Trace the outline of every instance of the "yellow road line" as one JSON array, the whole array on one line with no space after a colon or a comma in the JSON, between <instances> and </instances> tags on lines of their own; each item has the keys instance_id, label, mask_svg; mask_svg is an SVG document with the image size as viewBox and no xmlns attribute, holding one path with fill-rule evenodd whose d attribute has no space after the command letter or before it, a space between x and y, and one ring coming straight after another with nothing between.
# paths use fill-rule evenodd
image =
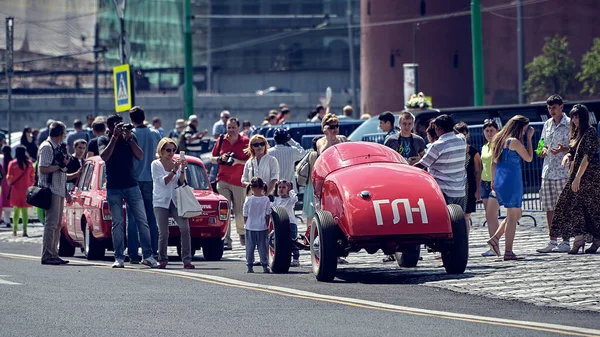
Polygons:
<instances>
[{"instance_id":1,"label":"yellow road line","mask_svg":"<svg viewBox=\"0 0 600 337\"><path fill-rule=\"evenodd\" d=\"M565 335L591 337L600 337L600 330L554 324L506 319L433 310L414 308L352 298L326 295L290 288L252 283L218 276L167 269L163 270L127 267L122 270L127 271L149 273L159 275L170 276L217 285L262 292L282 296L348 306L359 308L404 314L408 315L428 317L507 327ZM0 253L0 257L39 261L39 257L18 254ZM101 262L92 262L76 260L78 264L90 265L97 268L110 269L110 264Z\"/></svg>"}]
</instances>

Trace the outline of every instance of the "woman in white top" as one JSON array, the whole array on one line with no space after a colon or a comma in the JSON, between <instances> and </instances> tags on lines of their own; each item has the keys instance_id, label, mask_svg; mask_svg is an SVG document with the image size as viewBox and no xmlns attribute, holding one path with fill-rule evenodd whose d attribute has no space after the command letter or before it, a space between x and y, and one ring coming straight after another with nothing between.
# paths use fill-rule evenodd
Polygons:
<instances>
[{"instance_id":1,"label":"woman in white top","mask_svg":"<svg viewBox=\"0 0 600 337\"><path fill-rule=\"evenodd\" d=\"M268 195L273 194L275 186L279 178L279 165L277 159L267 153L269 146L267 139L262 135L254 135L250 140L246 152L249 156L249 159L245 162L244 171L241 180L244 186L248 186L253 177L259 177L268 185L267 192Z\"/></svg>"},{"instance_id":2,"label":"woman in white top","mask_svg":"<svg viewBox=\"0 0 600 337\"><path fill-rule=\"evenodd\" d=\"M177 187L185 182L185 168L187 165L186 159L172 160L177 147L175 142L170 138L162 138L157 147L158 159L153 161L151 165L151 170L153 181L153 200L154 212L157 222L159 231L158 254L159 269L165 269L168 262L167 250L169 234L169 213L171 215L179 227L181 235L181 256L185 269L193 269L196 267L192 264L191 247L191 240L188 220L178 216L177 206L177 194L175 190Z\"/></svg>"}]
</instances>

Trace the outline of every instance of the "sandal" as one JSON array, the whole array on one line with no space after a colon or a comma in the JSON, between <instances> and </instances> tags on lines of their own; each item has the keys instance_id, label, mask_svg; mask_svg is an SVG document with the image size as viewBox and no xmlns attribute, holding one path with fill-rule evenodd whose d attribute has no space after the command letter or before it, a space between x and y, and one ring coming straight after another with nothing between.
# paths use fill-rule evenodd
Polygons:
<instances>
[{"instance_id":1,"label":"sandal","mask_svg":"<svg viewBox=\"0 0 600 337\"><path fill-rule=\"evenodd\" d=\"M522 260L524 259L524 257L518 256L511 251L506 251L504 255L504 261Z\"/></svg>"},{"instance_id":2,"label":"sandal","mask_svg":"<svg viewBox=\"0 0 600 337\"><path fill-rule=\"evenodd\" d=\"M498 257L502 256L501 255L500 252L499 239L498 239L494 236L487 241L488 246L489 246L491 251Z\"/></svg>"}]
</instances>

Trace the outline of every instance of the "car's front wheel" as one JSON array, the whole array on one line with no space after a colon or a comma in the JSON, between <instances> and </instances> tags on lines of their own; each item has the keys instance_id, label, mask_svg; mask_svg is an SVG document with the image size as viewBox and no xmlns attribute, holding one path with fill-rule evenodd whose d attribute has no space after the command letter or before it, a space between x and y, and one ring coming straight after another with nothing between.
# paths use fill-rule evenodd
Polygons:
<instances>
[{"instance_id":1,"label":"car's front wheel","mask_svg":"<svg viewBox=\"0 0 600 337\"><path fill-rule=\"evenodd\" d=\"M324 211L318 211L311 226L310 239L311 237L310 248L313 273L318 281L331 282L335 277L337 269L337 238L338 228L330 212Z\"/></svg>"},{"instance_id":2,"label":"car's front wheel","mask_svg":"<svg viewBox=\"0 0 600 337\"><path fill-rule=\"evenodd\" d=\"M453 244L444 249L441 253L444 267L448 274L462 274L466 269L468 261L468 253L469 249L468 244L468 235L465 218L462 209L459 205L452 204L447 206L450 218L453 235Z\"/></svg>"},{"instance_id":3,"label":"car's front wheel","mask_svg":"<svg viewBox=\"0 0 600 337\"><path fill-rule=\"evenodd\" d=\"M70 257L74 256L75 251L75 247L71 245L71 244L66 237L62 229L61 228L58 250L58 255L62 257Z\"/></svg>"}]
</instances>

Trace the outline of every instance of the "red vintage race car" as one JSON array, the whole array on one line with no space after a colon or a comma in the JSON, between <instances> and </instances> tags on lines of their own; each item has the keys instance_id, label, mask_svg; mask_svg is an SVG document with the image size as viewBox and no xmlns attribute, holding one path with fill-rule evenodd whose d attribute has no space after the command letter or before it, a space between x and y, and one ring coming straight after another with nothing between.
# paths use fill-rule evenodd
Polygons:
<instances>
[{"instance_id":1,"label":"red vintage race car","mask_svg":"<svg viewBox=\"0 0 600 337\"><path fill-rule=\"evenodd\" d=\"M95 260L104 258L106 249L113 250L111 235L112 222L108 203L106 199L106 180L104 160L97 156L86 160L82 169L82 173L76 187L71 193L73 199L71 203L65 202L62 227L59 244L59 255L67 257L73 256L76 247L80 247L82 251L89 260ZM227 232L229 224L229 204L226 198L213 192L210 188L210 183L205 169L200 159L187 155L188 167L185 174L188 184L194 188L194 195L205 211L202 215L189 219L190 231L192 242L192 257L201 247L205 259L211 261L220 260L223 254L223 239ZM180 231L173 219L169 217L169 246L177 246L177 251L180 256ZM123 205L124 219L126 219L125 204Z\"/></svg>"},{"instance_id":2,"label":"red vintage race car","mask_svg":"<svg viewBox=\"0 0 600 337\"><path fill-rule=\"evenodd\" d=\"M314 275L320 281L332 281L336 273L338 258L363 249L372 255L381 249L387 255L398 254L398 264L403 267L415 267L419 259L420 245L425 244L433 251L441 252L444 268L448 274L464 274L468 259L468 235L464 215L459 205L446 205L442 192L433 177L423 170L412 167L396 152L380 144L363 142L349 142L337 145L325 151L316 161L312 174L317 212L309 236L310 240L306 248L310 249ZM270 250L271 264L275 272L286 272L289 267L292 243L285 239L287 216L275 207L271 223Z\"/></svg>"}]
</instances>

